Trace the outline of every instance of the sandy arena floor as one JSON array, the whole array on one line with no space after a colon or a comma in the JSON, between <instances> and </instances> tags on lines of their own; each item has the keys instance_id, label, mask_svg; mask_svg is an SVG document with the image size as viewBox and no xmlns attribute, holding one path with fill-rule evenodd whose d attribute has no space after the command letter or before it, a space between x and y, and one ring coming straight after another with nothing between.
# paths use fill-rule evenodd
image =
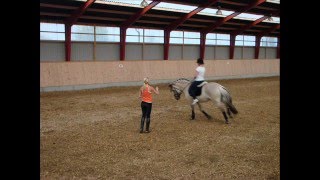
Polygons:
<instances>
[{"instance_id":1,"label":"sandy arena floor","mask_svg":"<svg viewBox=\"0 0 320 180\"><path fill-rule=\"evenodd\" d=\"M139 87L121 87L78 91L41 93L40 104L41 119L40 130L41 137L40 150L40 176L42 180L47 179L200 179L280 179L280 77L264 78L225 80L216 81L229 89L232 96L233 102L239 113L236 117L230 120L231 124L225 124L222 113L210 103L206 103L202 106L214 119L208 120L196 107L196 120L190 120L191 110L183 95L179 101L174 99L166 84L159 85L160 95L154 95L153 107L151 117L151 133L139 134L141 111L138 96Z\"/></svg>"}]
</instances>

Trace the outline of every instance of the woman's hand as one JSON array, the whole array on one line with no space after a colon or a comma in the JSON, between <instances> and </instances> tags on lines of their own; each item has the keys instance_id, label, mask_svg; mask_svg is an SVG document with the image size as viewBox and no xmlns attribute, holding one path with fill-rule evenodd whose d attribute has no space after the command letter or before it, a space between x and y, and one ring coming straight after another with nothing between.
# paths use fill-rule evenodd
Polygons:
<instances>
[{"instance_id":1,"label":"woman's hand","mask_svg":"<svg viewBox=\"0 0 320 180\"><path fill-rule=\"evenodd\" d=\"M154 91L156 94L159 94L159 89L157 85Z\"/></svg>"}]
</instances>

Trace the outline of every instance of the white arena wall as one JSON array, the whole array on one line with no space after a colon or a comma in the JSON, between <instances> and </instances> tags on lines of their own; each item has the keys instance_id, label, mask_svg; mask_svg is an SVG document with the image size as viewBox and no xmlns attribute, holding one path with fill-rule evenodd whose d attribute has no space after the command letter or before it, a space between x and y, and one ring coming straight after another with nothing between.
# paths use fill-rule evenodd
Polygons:
<instances>
[{"instance_id":1,"label":"white arena wall","mask_svg":"<svg viewBox=\"0 0 320 180\"><path fill-rule=\"evenodd\" d=\"M192 61L188 60L142 60L118 61L82 61L60 62L40 62L40 92L77 90L99 88L117 86L133 86L142 85L142 81L144 77L149 77L152 84L163 83L167 83L179 78L192 78L196 67L197 67L196 60ZM280 59L257 59L243 60L231 59L229 60L205 60L206 74L206 80L230 79L275 76L280 76Z\"/></svg>"}]
</instances>

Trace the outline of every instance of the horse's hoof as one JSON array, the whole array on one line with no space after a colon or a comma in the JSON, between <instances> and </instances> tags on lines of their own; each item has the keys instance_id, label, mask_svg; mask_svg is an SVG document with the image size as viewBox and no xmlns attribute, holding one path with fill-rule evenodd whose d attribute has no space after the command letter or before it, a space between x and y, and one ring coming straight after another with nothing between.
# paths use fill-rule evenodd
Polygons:
<instances>
[{"instance_id":1,"label":"horse's hoof","mask_svg":"<svg viewBox=\"0 0 320 180\"><path fill-rule=\"evenodd\" d=\"M227 121L224 123L229 124L229 122Z\"/></svg>"}]
</instances>

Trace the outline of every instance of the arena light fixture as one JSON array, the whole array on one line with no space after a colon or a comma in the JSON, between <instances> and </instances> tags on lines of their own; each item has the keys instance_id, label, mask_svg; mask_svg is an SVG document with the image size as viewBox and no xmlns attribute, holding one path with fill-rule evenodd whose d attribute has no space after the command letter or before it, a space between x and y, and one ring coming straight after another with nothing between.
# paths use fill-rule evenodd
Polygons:
<instances>
[{"instance_id":1,"label":"arena light fixture","mask_svg":"<svg viewBox=\"0 0 320 180\"><path fill-rule=\"evenodd\" d=\"M217 9L219 10L216 11L216 15L223 15L221 9L220 0L218 0L217 3Z\"/></svg>"},{"instance_id":2,"label":"arena light fixture","mask_svg":"<svg viewBox=\"0 0 320 180\"><path fill-rule=\"evenodd\" d=\"M140 4L141 7L145 7L148 6L148 2L147 4L146 0L142 0L142 2Z\"/></svg>"},{"instance_id":3,"label":"arena light fixture","mask_svg":"<svg viewBox=\"0 0 320 180\"><path fill-rule=\"evenodd\" d=\"M267 19L269 21L273 21L272 15L271 13Z\"/></svg>"},{"instance_id":4,"label":"arena light fixture","mask_svg":"<svg viewBox=\"0 0 320 180\"><path fill-rule=\"evenodd\" d=\"M219 9L216 11L216 15L222 15L221 6L216 7Z\"/></svg>"}]
</instances>

